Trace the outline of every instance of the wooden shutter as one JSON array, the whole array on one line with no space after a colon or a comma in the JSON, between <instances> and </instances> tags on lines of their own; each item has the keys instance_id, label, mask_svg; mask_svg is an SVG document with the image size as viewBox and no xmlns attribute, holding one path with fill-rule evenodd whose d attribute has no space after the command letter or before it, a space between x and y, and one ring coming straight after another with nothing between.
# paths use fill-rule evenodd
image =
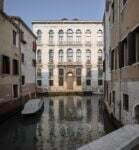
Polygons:
<instances>
[{"instance_id":1,"label":"wooden shutter","mask_svg":"<svg viewBox=\"0 0 139 150\"><path fill-rule=\"evenodd\" d=\"M124 49L122 41L121 43L120 41L118 45L119 55L119 68L125 67L124 66Z\"/></svg>"},{"instance_id":2,"label":"wooden shutter","mask_svg":"<svg viewBox=\"0 0 139 150\"><path fill-rule=\"evenodd\" d=\"M130 32L128 35L127 39L128 49L128 65L131 65L136 62L136 56L135 43L135 33L134 32Z\"/></svg>"}]
</instances>

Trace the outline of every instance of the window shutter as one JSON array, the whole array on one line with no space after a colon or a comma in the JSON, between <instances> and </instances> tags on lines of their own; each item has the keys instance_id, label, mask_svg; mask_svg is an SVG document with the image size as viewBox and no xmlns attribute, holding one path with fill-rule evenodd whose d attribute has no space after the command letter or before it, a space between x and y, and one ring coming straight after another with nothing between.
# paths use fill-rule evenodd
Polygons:
<instances>
[{"instance_id":1,"label":"window shutter","mask_svg":"<svg viewBox=\"0 0 139 150\"><path fill-rule=\"evenodd\" d=\"M130 32L128 35L127 40L128 40L127 45L128 43L128 65L131 65L136 62L136 56L135 43L135 36L134 32Z\"/></svg>"},{"instance_id":2,"label":"window shutter","mask_svg":"<svg viewBox=\"0 0 139 150\"><path fill-rule=\"evenodd\" d=\"M119 42L118 46L119 54L119 68L125 67L124 66L124 50L122 42Z\"/></svg>"},{"instance_id":3,"label":"window shutter","mask_svg":"<svg viewBox=\"0 0 139 150\"><path fill-rule=\"evenodd\" d=\"M105 61L104 59L103 62L103 72L107 71L105 69L105 64L106 66Z\"/></svg>"},{"instance_id":4,"label":"window shutter","mask_svg":"<svg viewBox=\"0 0 139 150\"><path fill-rule=\"evenodd\" d=\"M33 41L33 50L35 53L36 49L36 43L37 42Z\"/></svg>"}]
</instances>

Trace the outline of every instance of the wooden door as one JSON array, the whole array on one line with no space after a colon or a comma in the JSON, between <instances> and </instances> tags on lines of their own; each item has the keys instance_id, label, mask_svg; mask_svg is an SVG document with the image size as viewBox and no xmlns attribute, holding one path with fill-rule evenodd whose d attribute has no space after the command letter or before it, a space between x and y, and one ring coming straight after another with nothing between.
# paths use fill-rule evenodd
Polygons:
<instances>
[{"instance_id":1,"label":"wooden door","mask_svg":"<svg viewBox=\"0 0 139 150\"><path fill-rule=\"evenodd\" d=\"M71 73L70 72L67 76L67 89L69 90L73 90L73 74Z\"/></svg>"}]
</instances>

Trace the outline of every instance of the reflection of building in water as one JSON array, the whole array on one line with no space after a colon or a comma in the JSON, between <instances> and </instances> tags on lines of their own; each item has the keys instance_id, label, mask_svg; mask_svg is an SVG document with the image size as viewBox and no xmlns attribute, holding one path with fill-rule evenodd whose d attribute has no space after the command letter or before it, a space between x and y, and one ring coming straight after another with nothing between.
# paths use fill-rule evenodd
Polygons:
<instances>
[{"instance_id":1,"label":"reflection of building in water","mask_svg":"<svg viewBox=\"0 0 139 150\"><path fill-rule=\"evenodd\" d=\"M44 112L41 122L38 127L38 131L41 126L41 140L38 139L38 143L42 143L44 150L46 147L50 150L52 150L52 148L56 148L59 150L68 150L68 146L70 145L73 150L77 148L77 145L80 146L84 143L87 143L91 141L96 137L93 136L99 136L99 131L98 126L99 128L98 121L98 101L97 97L94 101L91 96L84 97L76 96L70 96L64 97L60 96L62 97L56 97L46 98L45 103L49 104L48 105L44 105L47 107ZM100 129L103 130L103 128Z\"/></svg>"}]
</instances>

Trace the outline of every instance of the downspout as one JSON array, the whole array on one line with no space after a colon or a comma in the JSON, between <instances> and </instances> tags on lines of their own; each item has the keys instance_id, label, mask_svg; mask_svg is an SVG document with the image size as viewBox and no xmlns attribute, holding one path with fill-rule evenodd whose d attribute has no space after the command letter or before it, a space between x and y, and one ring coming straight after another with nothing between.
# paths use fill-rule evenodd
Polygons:
<instances>
[{"instance_id":1,"label":"downspout","mask_svg":"<svg viewBox=\"0 0 139 150\"><path fill-rule=\"evenodd\" d=\"M119 86L120 94L120 95L119 108L120 106L119 111L120 109L119 115L119 119L121 123L122 113L121 114L122 110L121 103L122 105L121 100L121 68L119 66L120 72L120 88ZM120 9L120 0L118 0L118 6L119 12L118 16L119 24L119 41L120 43L121 35L121 29L120 16L120 12L121 14Z\"/></svg>"},{"instance_id":2,"label":"downspout","mask_svg":"<svg viewBox=\"0 0 139 150\"><path fill-rule=\"evenodd\" d=\"M18 26L19 30L18 28L19 32L19 56L20 54L19 59L19 78L20 84L19 82L20 86L19 90L20 92L20 103L21 107L23 103L22 102L22 89L21 84L22 78L22 74L21 70L22 72L21 65L21 48L20 35L20 20L16 20L18 21Z\"/></svg>"}]
</instances>

